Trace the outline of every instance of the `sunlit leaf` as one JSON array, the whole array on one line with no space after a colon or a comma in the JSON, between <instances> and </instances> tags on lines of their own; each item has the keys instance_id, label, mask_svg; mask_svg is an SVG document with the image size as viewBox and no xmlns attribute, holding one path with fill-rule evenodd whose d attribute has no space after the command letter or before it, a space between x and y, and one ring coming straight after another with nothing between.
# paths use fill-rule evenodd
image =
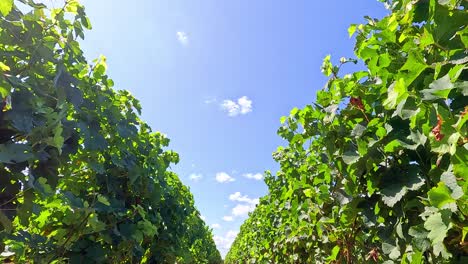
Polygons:
<instances>
[{"instance_id":1,"label":"sunlit leaf","mask_svg":"<svg viewBox=\"0 0 468 264\"><path fill-rule=\"evenodd\" d=\"M0 3L0 14L1 12L3 16L7 16L10 12L12 10L13 4L13 0L1 0Z\"/></svg>"}]
</instances>

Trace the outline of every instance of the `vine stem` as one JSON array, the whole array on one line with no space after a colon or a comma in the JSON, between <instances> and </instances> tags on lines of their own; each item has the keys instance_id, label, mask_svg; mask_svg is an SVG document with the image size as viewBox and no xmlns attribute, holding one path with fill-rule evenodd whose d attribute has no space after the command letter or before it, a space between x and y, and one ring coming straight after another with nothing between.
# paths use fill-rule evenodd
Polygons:
<instances>
[{"instance_id":1,"label":"vine stem","mask_svg":"<svg viewBox=\"0 0 468 264\"><path fill-rule=\"evenodd\" d=\"M9 200L5 202L2 204L0 204L0 207L2 207L10 203L14 200L22 196L26 191L31 190L31 187L28 187L28 188L20 192L19 192L13 197Z\"/></svg>"},{"instance_id":2,"label":"vine stem","mask_svg":"<svg viewBox=\"0 0 468 264\"><path fill-rule=\"evenodd\" d=\"M88 212L84 218L79 224L79 225L69 231L67 235L68 236L64 243L60 246L61 254L60 252L60 257L63 257L64 253L65 255L66 248L66 244L70 241L73 236L73 232L74 232L81 229L82 226L86 223L90 216L93 212L91 209L90 212ZM96 201L97 195L96 193L93 198L93 200L89 208L92 209L94 206ZM54 255L52 255L52 259L51 260L53 259Z\"/></svg>"},{"instance_id":3,"label":"vine stem","mask_svg":"<svg viewBox=\"0 0 468 264\"><path fill-rule=\"evenodd\" d=\"M368 117L362 108L359 108L362 113L364 116L367 122L369 123L370 121Z\"/></svg>"}]
</instances>

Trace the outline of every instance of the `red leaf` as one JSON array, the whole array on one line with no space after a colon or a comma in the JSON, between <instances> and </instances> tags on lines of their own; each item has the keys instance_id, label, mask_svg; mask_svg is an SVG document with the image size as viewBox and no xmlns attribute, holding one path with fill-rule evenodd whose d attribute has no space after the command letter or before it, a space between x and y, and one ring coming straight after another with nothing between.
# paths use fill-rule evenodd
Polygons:
<instances>
[{"instance_id":1,"label":"red leaf","mask_svg":"<svg viewBox=\"0 0 468 264\"><path fill-rule=\"evenodd\" d=\"M445 135L441 133L441 127L443 123L442 117L439 115L437 115L437 119L438 121L436 126L432 129L432 133L434 134L436 141L441 141Z\"/></svg>"},{"instance_id":2,"label":"red leaf","mask_svg":"<svg viewBox=\"0 0 468 264\"><path fill-rule=\"evenodd\" d=\"M359 109L363 110L364 108L364 106L361 99L359 98L351 97L350 102L351 105L358 108Z\"/></svg>"}]
</instances>

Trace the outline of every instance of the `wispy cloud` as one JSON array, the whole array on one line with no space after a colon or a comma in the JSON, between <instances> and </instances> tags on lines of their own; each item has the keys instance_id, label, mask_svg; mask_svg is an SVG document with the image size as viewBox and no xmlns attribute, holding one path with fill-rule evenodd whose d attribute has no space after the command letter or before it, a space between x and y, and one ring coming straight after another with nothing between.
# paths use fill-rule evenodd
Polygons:
<instances>
[{"instance_id":1,"label":"wispy cloud","mask_svg":"<svg viewBox=\"0 0 468 264\"><path fill-rule=\"evenodd\" d=\"M223 220L227 222L230 222L234 220L235 219L231 216L223 216Z\"/></svg>"},{"instance_id":2,"label":"wispy cloud","mask_svg":"<svg viewBox=\"0 0 468 264\"><path fill-rule=\"evenodd\" d=\"M213 229L217 229L221 228L220 224L215 223L211 225L212 230Z\"/></svg>"},{"instance_id":3,"label":"wispy cloud","mask_svg":"<svg viewBox=\"0 0 468 264\"><path fill-rule=\"evenodd\" d=\"M246 114L252 111L252 102L247 96L243 96L239 98L238 97L237 102L229 99L223 100L223 101L220 106L223 110L227 112L229 116L245 115Z\"/></svg>"},{"instance_id":4,"label":"wispy cloud","mask_svg":"<svg viewBox=\"0 0 468 264\"><path fill-rule=\"evenodd\" d=\"M248 195L243 195L239 192L235 192L235 193L230 195L229 198L229 200L233 201L244 202L253 205L255 205L259 203L259 199L257 198L252 199L247 196Z\"/></svg>"},{"instance_id":5,"label":"wispy cloud","mask_svg":"<svg viewBox=\"0 0 468 264\"><path fill-rule=\"evenodd\" d=\"M260 173L254 173L256 174L250 173L245 173L247 174L243 174L243 176L249 179L253 179L258 181L263 179L264 178L262 174Z\"/></svg>"},{"instance_id":6,"label":"wispy cloud","mask_svg":"<svg viewBox=\"0 0 468 264\"><path fill-rule=\"evenodd\" d=\"M200 219L204 221L206 221L206 217L204 215L200 215Z\"/></svg>"},{"instance_id":7,"label":"wispy cloud","mask_svg":"<svg viewBox=\"0 0 468 264\"><path fill-rule=\"evenodd\" d=\"M217 182L222 183L232 182L236 180L225 172L220 172L218 173L217 173L215 177Z\"/></svg>"},{"instance_id":8,"label":"wispy cloud","mask_svg":"<svg viewBox=\"0 0 468 264\"><path fill-rule=\"evenodd\" d=\"M215 97L209 97L205 99L204 102L206 104L210 104L215 103L217 102L217 98Z\"/></svg>"},{"instance_id":9,"label":"wispy cloud","mask_svg":"<svg viewBox=\"0 0 468 264\"><path fill-rule=\"evenodd\" d=\"M203 178L203 175L202 174L192 173L191 175L190 173L189 179L195 182L197 182Z\"/></svg>"},{"instance_id":10,"label":"wispy cloud","mask_svg":"<svg viewBox=\"0 0 468 264\"><path fill-rule=\"evenodd\" d=\"M183 45L187 45L189 41L188 35L187 33L182 31L178 31L176 34L178 41Z\"/></svg>"}]
</instances>

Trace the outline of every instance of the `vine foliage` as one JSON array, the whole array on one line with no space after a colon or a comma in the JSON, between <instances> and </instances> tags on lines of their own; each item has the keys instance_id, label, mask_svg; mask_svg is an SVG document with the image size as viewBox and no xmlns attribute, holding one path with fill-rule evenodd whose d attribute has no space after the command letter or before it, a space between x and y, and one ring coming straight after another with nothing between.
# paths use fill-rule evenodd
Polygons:
<instances>
[{"instance_id":1,"label":"vine foliage","mask_svg":"<svg viewBox=\"0 0 468 264\"><path fill-rule=\"evenodd\" d=\"M368 23L349 27L349 36L356 35L355 54L358 60L344 58L335 66L329 56L324 59L322 72L330 78L323 90L317 91L316 102L301 109L294 108L287 117L282 117L278 134L290 143L285 147L279 147L272 157L282 166L275 177L267 172L266 182L269 187L269 194L261 199L260 203L243 225L226 258L227 263L468 263L468 224L468 130L466 122L468 118L468 55L467 2L454 0L403 0L399 1L385 1L390 14L381 19L366 18ZM368 70L342 74L344 64L361 61Z\"/></svg>"},{"instance_id":2,"label":"vine foliage","mask_svg":"<svg viewBox=\"0 0 468 264\"><path fill-rule=\"evenodd\" d=\"M155 132L139 118L141 108L139 102L127 91L113 89L114 82L106 75L106 58L101 57L88 64L77 40L84 37L84 30L92 28L83 6L76 0L66 0L62 8L50 9L31 0L0 0L0 240L1 259L17 263L31 262L42 263L221 263L221 258L213 241L211 231L200 218L189 190L169 168L170 164L178 163L178 153L166 150L169 140L161 133Z\"/></svg>"}]
</instances>

